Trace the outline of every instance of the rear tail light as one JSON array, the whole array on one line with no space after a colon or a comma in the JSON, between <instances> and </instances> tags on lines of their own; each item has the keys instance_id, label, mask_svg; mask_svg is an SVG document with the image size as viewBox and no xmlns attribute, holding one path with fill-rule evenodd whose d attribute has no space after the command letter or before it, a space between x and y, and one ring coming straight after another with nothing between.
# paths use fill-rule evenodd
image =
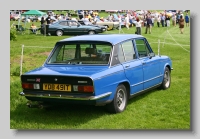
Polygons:
<instances>
[{"instance_id":1,"label":"rear tail light","mask_svg":"<svg viewBox=\"0 0 200 139\"><path fill-rule=\"evenodd\" d=\"M22 88L25 89L40 89L40 85L39 84L27 83L22 83Z\"/></svg>"},{"instance_id":2,"label":"rear tail light","mask_svg":"<svg viewBox=\"0 0 200 139\"><path fill-rule=\"evenodd\" d=\"M92 92L90 93L94 92L94 90L93 86L85 86L77 85L73 85L73 89L74 91L83 92Z\"/></svg>"}]
</instances>

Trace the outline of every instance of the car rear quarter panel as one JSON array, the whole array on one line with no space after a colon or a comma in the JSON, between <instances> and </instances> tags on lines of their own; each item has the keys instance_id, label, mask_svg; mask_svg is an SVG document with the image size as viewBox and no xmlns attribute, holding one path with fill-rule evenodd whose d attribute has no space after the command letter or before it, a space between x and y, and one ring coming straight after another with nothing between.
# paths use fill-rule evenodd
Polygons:
<instances>
[{"instance_id":1,"label":"car rear quarter panel","mask_svg":"<svg viewBox=\"0 0 200 139\"><path fill-rule=\"evenodd\" d=\"M114 97L115 92L117 87L120 83L128 81L125 75L124 70L122 66L123 65L119 65L115 66L103 71L96 74L92 76L94 83L95 91L95 95L98 95L109 92L111 92L113 93L109 96L100 100L100 101L107 100L112 100Z\"/></svg>"}]
</instances>

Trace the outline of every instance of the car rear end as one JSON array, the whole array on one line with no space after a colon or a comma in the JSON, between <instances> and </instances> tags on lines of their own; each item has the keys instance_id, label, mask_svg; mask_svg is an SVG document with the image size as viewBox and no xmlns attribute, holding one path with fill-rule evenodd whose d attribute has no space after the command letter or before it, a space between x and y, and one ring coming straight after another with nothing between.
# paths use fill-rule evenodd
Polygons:
<instances>
[{"instance_id":1,"label":"car rear end","mask_svg":"<svg viewBox=\"0 0 200 139\"><path fill-rule=\"evenodd\" d=\"M95 100L94 87L92 79L87 77L83 77L65 76L58 76L54 75L50 76L44 75L22 75L21 78L21 82L23 90L20 94L25 97L29 100L33 101L52 102L73 102L69 100L76 100L76 104L78 102L90 104L95 104L95 101L84 101L87 100Z\"/></svg>"},{"instance_id":2,"label":"car rear end","mask_svg":"<svg viewBox=\"0 0 200 139\"><path fill-rule=\"evenodd\" d=\"M110 43L92 41L90 42L86 40L80 42L74 41L68 42L62 41L56 44L56 46L44 64L44 65L38 68L21 75L21 82L23 91L19 94L26 97L30 101L26 104L30 107L32 107L34 102L54 105L62 103L69 103L99 105L99 101L101 104L107 103L106 99L102 101L101 100L105 98L111 94L111 92L105 91L101 92L99 88L95 88L94 79L94 75L99 74L109 68L109 61L110 55L112 48ZM33 106L38 107L41 105L39 104Z\"/></svg>"}]
</instances>

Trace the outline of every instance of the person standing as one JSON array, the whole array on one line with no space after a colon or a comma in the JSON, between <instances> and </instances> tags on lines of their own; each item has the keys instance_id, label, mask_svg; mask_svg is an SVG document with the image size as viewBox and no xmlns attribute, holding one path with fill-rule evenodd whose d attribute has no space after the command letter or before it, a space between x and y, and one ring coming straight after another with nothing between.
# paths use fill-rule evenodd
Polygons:
<instances>
[{"instance_id":1,"label":"person standing","mask_svg":"<svg viewBox=\"0 0 200 139\"><path fill-rule=\"evenodd\" d=\"M161 20L162 27L165 27L164 23L165 21L165 15L163 14L162 13Z\"/></svg>"},{"instance_id":2,"label":"person standing","mask_svg":"<svg viewBox=\"0 0 200 139\"><path fill-rule=\"evenodd\" d=\"M43 34L44 32L44 30L45 26L44 28L45 24L44 26L45 21L43 16L42 16L41 20L40 23L41 21L41 26L40 33Z\"/></svg>"},{"instance_id":3,"label":"person standing","mask_svg":"<svg viewBox=\"0 0 200 139\"><path fill-rule=\"evenodd\" d=\"M168 27L170 27L170 18L167 14L166 19L167 28Z\"/></svg>"},{"instance_id":4,"label":"person standing","mask_svg":"<svg viewBox=\"0 0 200 139\"><path fill-rule=\"evenodd\" d=\"M172 17L172 24L175 28L176 26L176 22L177 18L176 20L176 15L175 13Z\"/></svg>"},{"instance_id":5,"label":"person standing","mask_svg":"<svg viewBox=\"0 0 200 139\"><path fill-rule=\"evenodd\" d=\"M147 34L147 33L149 29L149 34L151 34L152 21L149 15L148 14L146 21L147 22L145 34Z\"/></svg>"},{"instance_id":6,"label":"person standing","mask_svg":"<svg viewBox=\"0 0 200 139\"><path fill-rule=\"evenodd\" d=\"M189 18L188 13L186 13L185 18L186 28L188 26L189 28Z\"/></svg>"},{"instance_id":7,"label":"person standing","mask_svg":"<svg viewBox=\"0 0 200 139\"><path fill-rule=\"evenodd\" d=\"M51 22L51 16L49 14L48 17L46 19L46 24L47 22L46 29L46 35L47 33L50 37L49 29L49 26Z\"/></svg>"},{"instance_id":8,"label":"person standing","mask_svg":"<svg viewBox=\"0 0 200 139\"><path fill-rule=\"evenodd\" d=\"M129 19L126 13L125 18L125 25L128 30L129 28Z\"/></svg>"},{"instance_id":9,"label":"person standing","mask_svg":"<svg viewBox=\"0 0 200 139\"><path fill-rule=\"evenodd\" d=\"M154 16L151 17L152 23L152 28L154 26L154 22L155 20Z\"/></svg>"},{"instance_id":10,"label":"person standing","mask_svg":"<svg viewBox=\"0 0 200 139\"><path fill-rule=\"evenodd\" d=\"M138 22L135 23L136 29L136 34L141 35L141 21L138 17L136 20Z\"/></svg>"},{"instance_id":11,"label":"person standing","mask_svg":"<svg viewBox=\"0 0 200 139\"><path fill-rule=\"evenodd\" d=\"M184 22L185 22L182 15L181 14L179 21L179 26L181 34L183 34L184 28Z\"/></svg>"},{"instance_id":12,"label":"person standing","mask_svg":"<svg viewBox=\"0 0 200 139\"><path fill-rule=\"evenodd\" d=\"M157 26L160 27L160 25L161 19L159 14L157 17Z\"/></svg>"},{"instance_id":13,"label":"person standing","mask_svg":"<svg viewBox=\"0 0 200 139\"><path fill-rule=\"evenodd\" d=\"M179 23L180 17L181 16L180 11L177 13L177 23Z\"/></svg>"}]
</instances>

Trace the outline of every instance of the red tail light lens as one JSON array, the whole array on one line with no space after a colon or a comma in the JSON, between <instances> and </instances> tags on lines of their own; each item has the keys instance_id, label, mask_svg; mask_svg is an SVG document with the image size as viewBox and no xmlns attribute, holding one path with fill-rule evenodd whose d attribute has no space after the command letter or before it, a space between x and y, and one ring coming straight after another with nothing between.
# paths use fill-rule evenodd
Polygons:
<instances>
[{"instance_id":1,"label":"red tail light lens","mask_svg":"<svg viewBox=\"0 0 200 139\"><path fill-rule=\"evenodd\" d=\"M34 88L33 84L27 83L22 83L22 88L25 89L33 89Z\"/></svg>"},{"instance_id":2,"label":"red tail light lens","mask_svg":"<svg viewBox=\"0 0 200 139\"><path fill-rule=\"evenodd\" d=\"M94 92L94 90L93 86L79 86L75 85L73 86L74 90L74 91L83 92L92 92L90 93Z\"/></svg>"},{"instance_id":3,"label":"red tail light lens","mask_svg":"<svg viewBox=\"0 0 200 139\"><path fill-rule=\"evenodd\" d=\"M93 92L94 91L93 86L84 86L84 92Z\"/></svg>"}]
</instances>

